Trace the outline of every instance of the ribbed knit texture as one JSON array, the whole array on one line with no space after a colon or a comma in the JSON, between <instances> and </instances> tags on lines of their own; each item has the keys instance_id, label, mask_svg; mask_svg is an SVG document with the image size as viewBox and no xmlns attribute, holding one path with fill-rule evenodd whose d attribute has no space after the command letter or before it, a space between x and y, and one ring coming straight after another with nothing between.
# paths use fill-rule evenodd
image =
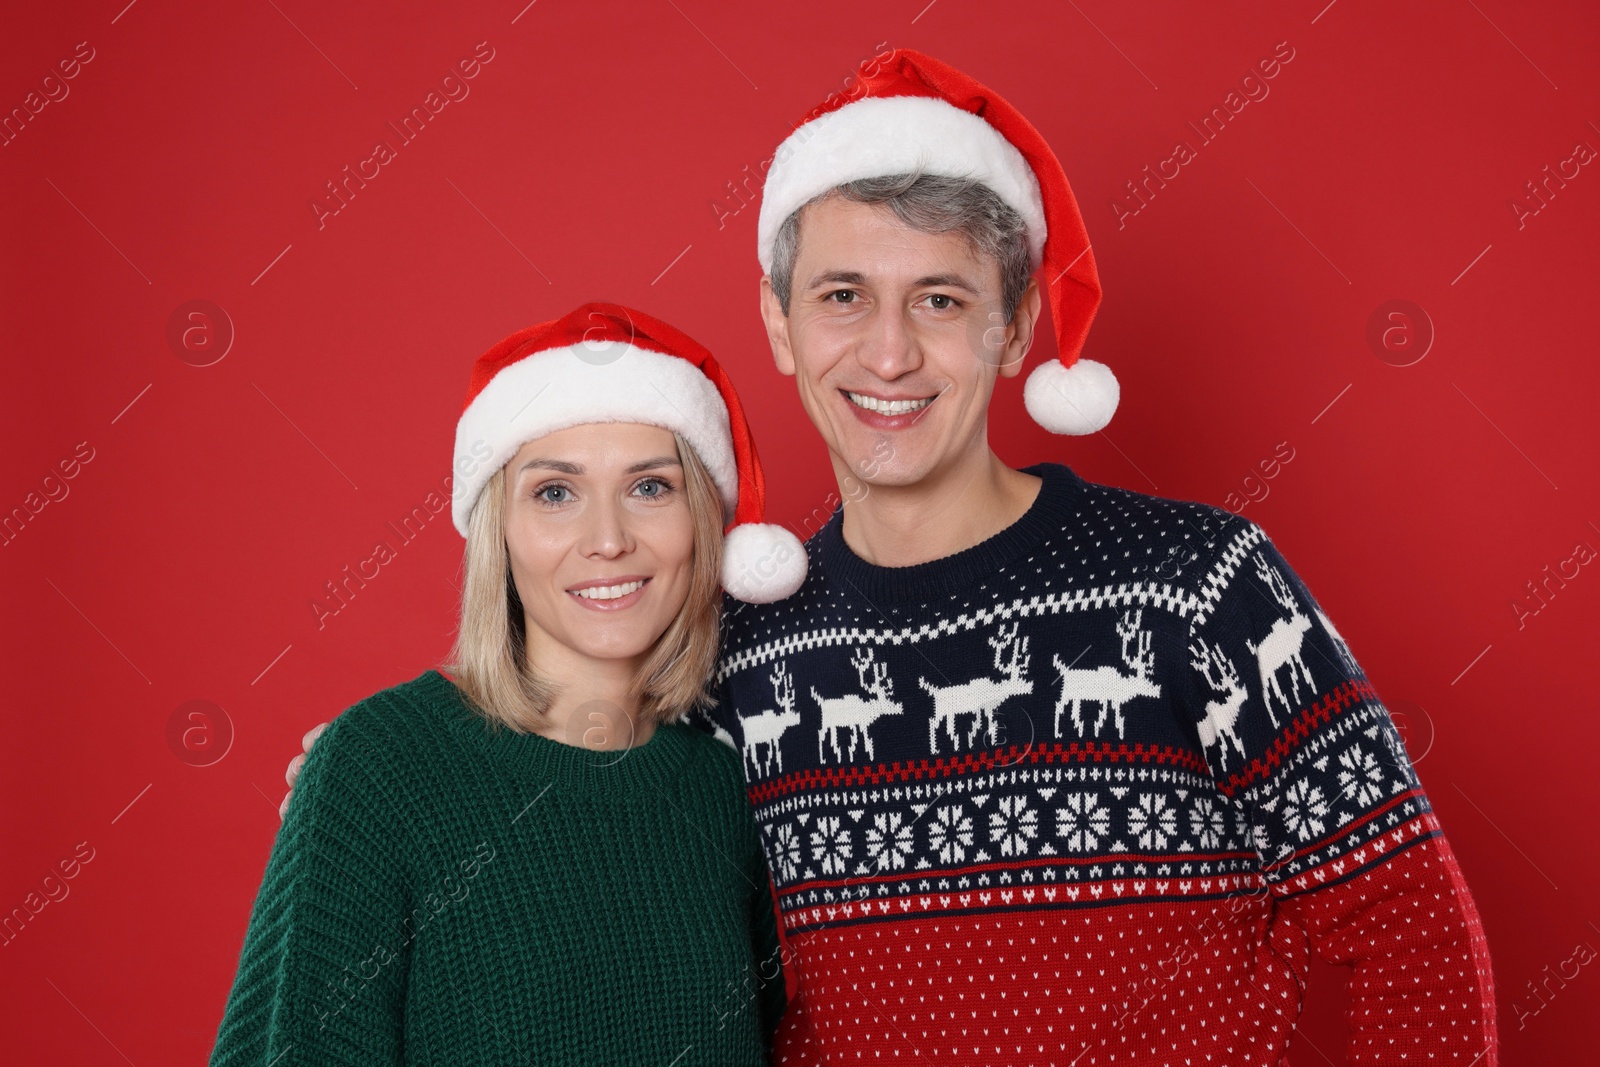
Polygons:
<instances>
[{"instance_id":1,"label":"ribbed knit texture","mask_svg":"<svg viewBox=\"0 0 1600 1067\"><path fill-rule=\"evenodd\" d=\"M1043 488L1022 518L979 546L904 569L871 566L844 543L839 512L807 543L811 574L795 596L770 606L728 604L718 679L721 703L697 723L738 745L777 889L797 995L786 1013L773 1051L776 1062L1252 1066L1281 1064L1297 1021L1310 957L1349 967L1351 1041L1340 1063L1493 1065L1497 1059L1492 972L1475 904L1389 714L1338 632L1258 524L1219 509L1086 482L1064 465L1037 465Z\"/></svg>"},{"instance_id":2,"label":"ribbed knit texture","mask_svg":"<svg viewBox=\"0 0 1600 1067\"><path fill-rule=\"evenodd\" d=\"M355 705L332 721L308 756L268 862L211 1062L215 1067L350 1064L689 1064L763 1064L785 999L768 875L734 751L686 724L663 725L633 749L599 752L489 726L466 706L450 679L432 670Z\"/></svg>"}]
</instances>

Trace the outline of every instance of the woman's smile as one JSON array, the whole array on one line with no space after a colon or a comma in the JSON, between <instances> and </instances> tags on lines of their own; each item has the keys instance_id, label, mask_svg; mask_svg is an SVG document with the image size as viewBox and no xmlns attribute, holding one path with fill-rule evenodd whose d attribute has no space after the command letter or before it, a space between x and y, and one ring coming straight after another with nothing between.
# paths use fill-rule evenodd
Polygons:
<instances>
[{"instance_id":1,"label":"woman's smile","mask_svg":"<svg viewBox=\"0 0 1600 1067\"><path fill-rule=\"evenodd\" d=\"M646 576L625 576L613 578L601 578L570 587L565 591L584 607L592 610L605 612L623 610L639 602L643 597L650 578Z\"/></svg>"}]
</instances>

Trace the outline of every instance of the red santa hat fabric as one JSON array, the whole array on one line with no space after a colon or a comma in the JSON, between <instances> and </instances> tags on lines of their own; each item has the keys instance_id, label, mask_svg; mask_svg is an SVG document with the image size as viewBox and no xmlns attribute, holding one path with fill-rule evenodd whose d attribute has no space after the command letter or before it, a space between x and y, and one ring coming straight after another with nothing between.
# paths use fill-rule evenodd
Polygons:
<instances>
[{"instance_id":1,"label":"red santa hat fabric","mask_svg":"<svg viewBox=\"0 0 1600 1067\"><path fill-rule=\"evenodd\" d=\"M775 237L787 217L813 198L852 180L917 172L979 180L1024 218L1035 269L1043 272L1059 350L1058 359L1041 364L1029 377L1023 394L1031 417L1054 433L1088 434L1107 425L1119 400L1119 386L1109 367L1079 355L1102 294L1095 262L1078 206L1058 158L1030 122L1003 98L963 72L917 51L897 49L864 62L849 93L834 95L809 114L780 145L766 174L758 224L758 254L763 270L770 272Z\"/></svg>"},{"instance_id":2,"label":"red santa hat fabric","mask_svg":"<svg viewBox=\"0 0 1600 1067\"><path fill-rule=\"evenodd\" d=\"M599 422L630 422L659 426L684 436L705 465L721 497L726 520L722 578L725 590L739 600L760 603L776 601L793 593L804 581L807 559L798 538L781 526L764 523L764 477L749 427L733 385L707 349L665 322L622 305L590 302L557 319L519 330L494 345L476 361L456 432L452 512L453 524L465 538L470 517L486 483L526 442L571 426Z\"/></svg>"}]
</instances>

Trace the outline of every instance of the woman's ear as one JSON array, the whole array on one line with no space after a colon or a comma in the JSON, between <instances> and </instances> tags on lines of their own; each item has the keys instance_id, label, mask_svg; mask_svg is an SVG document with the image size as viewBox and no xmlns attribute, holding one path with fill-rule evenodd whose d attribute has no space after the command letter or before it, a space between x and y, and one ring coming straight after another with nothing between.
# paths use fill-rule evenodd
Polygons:
<instances>
[{"instance_id":1,"label":"woman's ear","mask_svg":"<svg viewBox=\"0 0 1600 1067\"><path fill-rule=\"evenodd\" d=\"M796 372L795 363L788 332L789 320L773 288L769 277L763 276L760 283L760 307L776 367L784 375L793 377Z\"/></svg>"}]
</instances>

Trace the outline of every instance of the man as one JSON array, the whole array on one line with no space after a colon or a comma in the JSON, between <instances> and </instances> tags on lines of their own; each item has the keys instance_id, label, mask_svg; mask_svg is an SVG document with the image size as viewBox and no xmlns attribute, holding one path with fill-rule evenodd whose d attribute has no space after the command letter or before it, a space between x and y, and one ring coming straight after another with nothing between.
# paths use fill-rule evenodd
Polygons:
<instances>
[{"instance_id":1,"label":"man","mask_svg":"<svg viewBox=\"0 0 1600 1067\"><path fill-rule=\"evenodd\" d=\"M760 219L761 306L775 358L828 447L844 504L807 544L811 572L798 593L772 605L729 605L711 725L740 747L777 890L798 996L779 1033L774 1062L1279 1064L1293 1032L1310 955L1351 967L1351 1063L1496 1062L1492 977L1476 909L1386 710L1328 618L1258 525L1222 510L1085 482L1063 465L1009 469L987 445L987 408L997 378L1018 375L1048 291L1060 352L1028 378L1026 407L1049 430L1083 434L1103 427L1118 402L1111 371L1078 356L1100 294L1092 253L1061 165L1028 122L981 84L924 55L896 51L867 62L853 94L814 111L777 152L766 179Z\"/></svg>"},{"instance_id":2,"label":"man","mask_svg":"<svg viewBox=\"0 0 1600 1067\"><path fill-rule=\"evenodd\" d=\"M1350 1063L1496 1063L1491 969L1475 905L1387 712L1327 616L1258 525L1220 509L1090 483L1056 463L1011 470L987 445L988 404L997 380L1018 375L1049 295L1059 352L1027 380L1029 414L1054 432L1091 433L1107 424L1119 397L1110 369L1078 355L1101 294L1090 247L1060 163L1026 120L993 92L932 58L898 50L865 63L853 90L811 113L779 150L767 175L760 220L761 308L779 370L795 377L802 404L827 445L844 504L806 545L810 573L788 598L789 560L758 562L750 581L775 575L772 604L728 604L714 706L700 723L740 748L778 899L789 962L798 987L773 1049L776 1063L1280 1064L1293 1033L1310 956L1351 968Z\"/></svg>"}]
</instances>

